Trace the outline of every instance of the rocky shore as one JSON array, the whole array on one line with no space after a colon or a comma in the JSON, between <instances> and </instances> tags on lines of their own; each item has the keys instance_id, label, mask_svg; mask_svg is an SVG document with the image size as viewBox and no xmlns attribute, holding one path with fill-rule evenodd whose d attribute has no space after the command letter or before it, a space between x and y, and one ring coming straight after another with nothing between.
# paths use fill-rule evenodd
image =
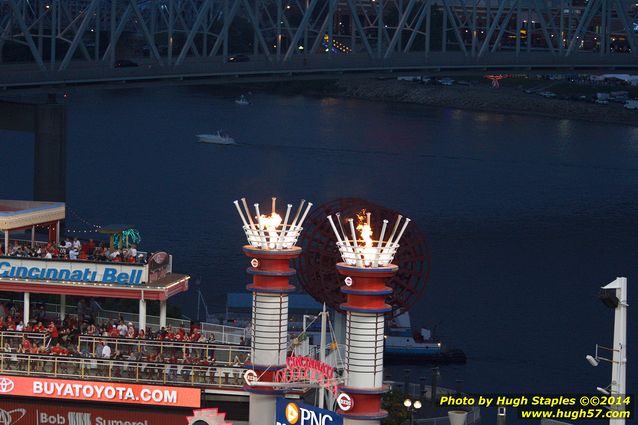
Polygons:
<instances>
[{"instance_id":1,"label":"rocky shore","mask_svg":"<svg viewBox=\"0 0 638 425\"><path fill-rule=\"evenodd\" d=\"M450 86L428 85L394 79L354 78L344 78L326 87L317 94L380 101L390 101L421 104L429 106L504 113L531 114L561 119L573 119L615 124L638 126L638 110L626 110L622 104L601 105L593 103L542 97L538 95L525 93L521 88L508 87L506 82L499 89L494 89L485 83L469 86L454 85Z\"/></svg>"}]
</instances>

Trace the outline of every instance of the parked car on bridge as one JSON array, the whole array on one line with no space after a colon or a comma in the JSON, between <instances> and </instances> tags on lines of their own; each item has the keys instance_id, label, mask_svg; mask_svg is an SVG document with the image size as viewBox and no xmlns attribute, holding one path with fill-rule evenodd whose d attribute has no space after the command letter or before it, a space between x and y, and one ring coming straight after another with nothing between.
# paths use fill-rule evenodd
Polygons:
<instances>
[{"instance_id":1,"label":"parked car on bridge","mask_svg":"<svg viewBox=\"0 0 638 425\"><path fill-rule=\"evenodd\" d=\"M119 60L115 62L114 67L115 68L122 68L133 67L137 67L139 66L138 63L135 62L130 60Z\"/></svg>"},{"instance_id":2,"label":"parked car on bridge","mask_svg":"<svg viewBox=\"0 0 638 425\"><path fill-rule=\"evenodd\" d=\"M235 54L237 55L233 55L228 58L228 62L245 62L250 61L250 59L247 55L243 54Z\"/></svg>"}]
</instances>

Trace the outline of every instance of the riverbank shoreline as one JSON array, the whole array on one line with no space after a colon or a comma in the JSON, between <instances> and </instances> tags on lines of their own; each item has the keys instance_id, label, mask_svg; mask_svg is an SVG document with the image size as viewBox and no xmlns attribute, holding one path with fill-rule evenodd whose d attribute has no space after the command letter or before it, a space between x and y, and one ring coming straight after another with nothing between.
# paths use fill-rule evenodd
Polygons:
<instances>
[{"instance_id":1,"label":"riverbank shoreline","mask_svg":"<svg viewBox=\"0 0 638 425\"><path fill-rule=\"evenodd\" d=\"M505 114L530 115L555 119L568 119L616 125L624 125L638 127L638 111L625 109L622 104L599 105L594 103L543 97L536 94L525 93L522 87L508 86L508 80L503 81L498 89L491 88L489 82L471 85L428 85L410 81L401 81L396 79L352 78L343 78L335 81L309 82L292 82L284 85L278 83L259 87L266 90L290 95L297 94L321 97L330 97L424 105L429 107L457 109L478 112L485 112Z\"/></svg>"}]
</instances>

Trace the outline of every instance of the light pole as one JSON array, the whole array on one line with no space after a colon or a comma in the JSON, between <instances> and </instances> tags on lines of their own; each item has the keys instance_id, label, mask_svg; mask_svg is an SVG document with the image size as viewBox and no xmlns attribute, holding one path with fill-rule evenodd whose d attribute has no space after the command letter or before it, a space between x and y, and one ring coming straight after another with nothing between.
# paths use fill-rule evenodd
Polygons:
<instances>
[{"instance_id":1,"label":"light pole","mask_svg":"<svg viewBox=\"0 0 638 425\"><path fill-rule=\"evenodd\" d=\"M611 363L612 367L611 382L607 387L603 388L598 387L597 390L606 395L620 396L624 397L626 392L627 336L627 310L628 306L627 287L627 278L620 277L602 288L600 300L608 307L614 310L615 314L614 323L614 334L612 347L603 347L596 344L596 349L595 356L587 355L586 360L593 366L598 366L600 361L605 361ZM621 416L617 418L610 419L610 425L625 425L625 418ZM599 356L598 351L600 349L610 353L611 358ZM609 409L623 412L625 409L620 409L618 405L607 406Z\"/></svg>"},{"instance_id":2,"label":"light pole","mask_svg":"<svg viewBox=\"0 0 638 425\"><path fill-rule=\"evenodd\" d=\"M406 399L405 399L403 403L405 407L406 407L409 414L410 421L410 425L414 425L414 412L419 410L422 406L421 400L417 400L413 401L412 400L408 398Z\"/></svg>"}]
</instances>

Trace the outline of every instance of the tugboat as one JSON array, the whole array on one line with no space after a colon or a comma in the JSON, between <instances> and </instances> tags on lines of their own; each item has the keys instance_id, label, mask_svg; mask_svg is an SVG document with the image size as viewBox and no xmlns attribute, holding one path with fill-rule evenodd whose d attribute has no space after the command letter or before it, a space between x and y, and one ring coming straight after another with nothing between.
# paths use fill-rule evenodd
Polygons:
<instances>
[{"instance_id":1,"label":"tugboat","mask_svg":"<svg viewBox=\"0 0 638 425\"><path fill-rule=\"evenodd\" d=\"M390 362L425 362L448 363L466 363L466 355L462 350L456 349L448 349L444 348L439 340L432 336L432 332L428 329L422 328L416 333L412 331L409 313L405 312L393 319L389 322L385 338L385 358Z\"/></svg>"}]
</instances>

